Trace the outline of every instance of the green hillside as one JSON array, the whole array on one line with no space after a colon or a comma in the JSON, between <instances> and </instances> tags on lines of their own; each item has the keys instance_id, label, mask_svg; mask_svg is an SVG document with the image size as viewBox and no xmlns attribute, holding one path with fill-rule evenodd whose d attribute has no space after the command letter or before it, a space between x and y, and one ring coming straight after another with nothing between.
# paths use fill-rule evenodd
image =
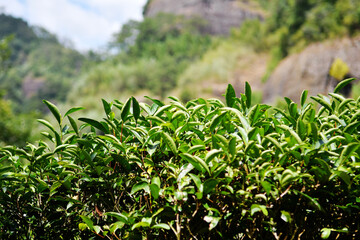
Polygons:
<instances>
[{"instance_id":1,"label":"green hillside","mask_svg":"<svg viewBox=\"0 0 360 240\"><path fill-rule=\"evenodd\" d=\"M83 55L73 49L66 47L59 42L57 36L40 27L29 26L24 20L3 14L0 14L0 39L10 35L14 37L10 42L11 57L7 61L8 68L6 72L0 75L0 86L5 92L6 98L13 101L16 111L21 112L29 112L35 110L43 109L41 99L50 99L56 101L65 101L67 93L70 88L70 84L74 81L73 78L79 74L86 59Z\"/></svg>"},{"instance_id":2,"label":"green hillside","mask_svg":"<svg viewBox=\"0 0 360 240\"><path fill-rule=\"evenodd\" d=\"M65 102L72 84L76 81L76 77L82 72L83 66L88 61L84 55L72 49L61 44L55 35L40 27L30 26L27 22L22 19L3 14L0 14L0 38L1 42L0 53L1 56L0 61L0 114L0 142L23 145L29 140L31 136L32 128L38 126L34 123L36 118L47 112L47 110L43 105L42 100L47 99L57 102Z\"/></svg>"}]
</instances>

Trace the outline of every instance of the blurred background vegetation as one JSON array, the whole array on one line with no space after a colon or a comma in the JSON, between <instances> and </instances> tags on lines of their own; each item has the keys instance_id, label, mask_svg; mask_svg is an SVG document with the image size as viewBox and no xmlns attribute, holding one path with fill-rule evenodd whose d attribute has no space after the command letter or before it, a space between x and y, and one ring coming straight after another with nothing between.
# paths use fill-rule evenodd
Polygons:
<instances>
[{"instance_id":1,"label":"blurred background vegetation","mask_svg":"<svg viewBox=\"0 0 360 240\"><path fill-rule=\"evenodd\" d=\"M23 145L39 132L34 121L37 117L43 117L47 112L42 100L46 99L59 105L64 109L74 106L82 106L87 109L81 114L96 115L100 113L101 98L108 100L118 99L123 100L132 95L138 97L140 102L146 94L161 99L173 94L186 101L195 97L218 97L223 92L221 86L225 86L239 74L238 69L265 66L260 78L265 82L282 59L303 49L311 43L346 36L357 36L360 29L360 1L348 0L252 0L261 12L265 13L264 20L258 19L246 20L240 27L232 29L230 36L212 36L206 33L206 21L198 17L190 18L168 14L159 14L155 17L137 21L132 20L123 26L108 44L108 53L98 53L91 51L84 53L78 52L69 43L60 41L57 36L40 27L30 26L25 20L0 13L0 90L0 144L12 144ZM254 93L255 101L261 102L261 92ZM213 92L218 85L219 91Z\"/></svg>"}]
</instances>

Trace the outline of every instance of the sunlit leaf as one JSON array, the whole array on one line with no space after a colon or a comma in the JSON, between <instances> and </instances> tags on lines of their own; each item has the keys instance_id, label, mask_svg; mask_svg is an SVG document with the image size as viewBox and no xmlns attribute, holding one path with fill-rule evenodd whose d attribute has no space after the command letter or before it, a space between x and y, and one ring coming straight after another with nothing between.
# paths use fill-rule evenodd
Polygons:
<instances>
[{"instance_id":1,"label":"sunlit leaf","mask_svg":"<svg viewBox=\"0 0 360 240\"><path fill-rule=\"evenodd\" d=\"M291 223L292 219L290 213L286 211L281 211L281 219L288 223Z\"/></svg>"},{"instance_id":2,"label":"sunlit leaf","mask_svg":"<svg viewBox=\"0 0 360 240\"><path fill-rule=\"evenodd\" d=\"M132 187L130 194L132 195L141 190L143 190L148 193L150 192L149 184L146 182L140 182L136 184Z\"/></svg>"},{"instance_id":3,"label":"sunlit leaf","mask_svg":"<svg viewBox=\"0 0 360 240\"><path fill-rule=\"evenodd\" d=\"M339 91L342 89L351 82L357 79L354 78L350 78L342 81L335 87L334 92L335 93L341 92Z\"/></svg>"},{"instance_id":4,"label":"sunlit leaf","mask_svg":"<svg viewBox=\"0 0 360 240\"><path fill-rule=\"evenodd\" d=\"M208 163L217 156L224 151L220 149L213 149L207 153L205 158L205 162Z\"/></svg>"},{"instance_id":5,"label":"sunlit leaf","mask_svg":"<svg viewBox=\"0 0 360 240\"><path fill-rule=\"evenodd\" d=\"M162 136L164 141L165 141L166 144L175 155L177 154L177 149L175 141L171 137L168 133L164 132L162 132Z\"/></svg>"},{"instance_id":6,"label":"sunlit leaf","mask_svg":"<svg viewBox=\"0 0 360 240\"><path fill-rule=\"evenodd\" d=\"M81 215L80 216L85 224L89 227L90 230L94 230L94 228L93 221L89 218L87 216Z\"/></svg>"},{"instance_id":7,"label":"sunlit leaf","mask_svg":"<svg viewBox=\"0 0 360 240\"><path fill-rule=\"evenodd\" d=\"M343 164L360 146L360 143L354 142L355 143L351 143L346 146L341 153L340 158L336 161L335 166L337 166L337 167Z\"/></svg>"},{"instance_id":8,"label":"sunlit leaf","mask_svg":"<svg viewBox=\"0 0 360 240\"><path fill-rule=\"evenodd\" d=\"M133 97L131 98L132 100L132 105L133 115L135 119L136 122L139 119L140 115L140 106L137 100Z\"/></svg>"},{"instance_id":9,"label":"sunlit leaf","mask_svg":"<svg viewBox=\"0 0 360 240\"><path fill-rule=\"evenodd\" d=\"M124 123L127 119L128 119L130 111L131 102L131 98L129 98L122 107L121 112L121 118Z\"/></svg>"},{"instance_id":10,"label":"sunlit leaf","mask_svg":"<svg viewBox=\"0 0 360 240\"><path fill-rule=\"evenodd\" d=\"M79 122L80 121L84 122L100 130L105 133L108 133L108 129L107 129L99 122L95 120L88 118L79 118Z\"/></svg>"},{"instance_id":11,"label":"sunlit leaf","mask_svg":"<svg viewBox=\"0 0 360 240\"><path fill-rule=\"evenodd\" d=\"M205 161L198 157L199 156L194 156L187 153L183 153L179 155L186 160L194 166L197 170L202 171L207 171L210 175L210 170L208 166Z\"/></svg>"},{"instance_id":12,"label":"sunlit leaf","mask_svg":"<svg viewBox=\"0 0 360 240\"><path fill-rule=\"evenodd\" d=\"M105 216L109 216L114 217L118 220L124 223L127 223L128 221L128 217L121 213L115 212L108 212L104 213Z\"/></svg>"},{"instance_id":13,"label":"sunlit leaf","mask_svg":"<svg viewBox=\"0 0 360 240\"><path fill-rule=\"evenodd\" d=\"M64 118L65 117L71 114L80 110L83 110L85 108L81 107L75 107L70 109L64 114Z\"/></svg>"},{"instance_id":14,"label":"sunlit leaf","mask_svg":"<svg viewBox=\"0 0 360 240\"><path fill-rule=\"evenodd\" d=\"M160 187L156 184L150 184L150 190L151 194L156 201L159 197L160 189Z\"/></svg>"},{"instance_id":15,"label":"sunlit leaf","mask_svg":"<svg viewBox=\"0 0 360 240\"><path fill-rule=\"evenodd\" d=\"M62 120L62 118L60 112L56 106L52 103L46 100L43 100L43 103L45 103L54 116L58 123L61 124Z\"/></svg>"},{"instance_id":16,"label":"sunlit leaf","mask_svg":"<svg viewBox=\"0 0 360 240\"><path fill-rule=\"evenodd\" d=\"M266 216L268 216L268 209L267 211L266 206L257 204L252 204L250 208L250 213L252 217L256 212L261 212Z\"/></svg>"},{"instance_id":17,"label":"sunlit leaf","mask_svg":"<svg viewBox=\"0 0 360 240\"><path fill-rule=\"evenodd\" d=\"M151 227L153 229L161 229L170 230L170 226L169 225L164 223L159 223L161 224L157 224Z\"/></svg>"},{"instance_id":18,"label":"sunlit leaf","mask_svg":"<svg viewBox=\"0 0 360 240\"><path fill-rule=\"evenodd\" d=\"M325 228L321 229L321 238L324 239L328 239L332 231L332 230L328 228Z\"/></svg>"},{"instance_id":19,"label":"sunlit leaf","mask_svg":"<svg viewBox=\"0 0 360 240\"><path fill-rule=\"evenodd\" d=\"M113 234L115 232L117 232L115 231L124 227L125 223L121 221L117 221L119 222L116 222L112 224L111 223L110 229L110 233Z\"/></svg>"},{"instance_id":20,"label":"sunlit leaf","mask_svg":"<svg viewBox=\"0 0 360 240\"><path fill-rule=\"evenodd\" d=\"M307 99L308 94L308 90L303 90L302 94L301 95L301 99L300 97L301 100L300 101L301 107L304 107L305 103Z\"/></svg>"}]
</instances>

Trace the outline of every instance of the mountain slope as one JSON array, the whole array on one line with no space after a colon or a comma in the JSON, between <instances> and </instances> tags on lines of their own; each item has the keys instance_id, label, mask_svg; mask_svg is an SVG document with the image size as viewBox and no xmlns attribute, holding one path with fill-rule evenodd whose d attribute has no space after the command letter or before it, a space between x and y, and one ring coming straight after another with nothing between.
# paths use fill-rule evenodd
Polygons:
<instances>
[{"instance_id":1,"label":"mountain slope","mask_svg":"<svg viewBox=\"0 0 360 240\"><path fill-rule=\"evenodd\" d=\"M11 57L9 61L10 69L4 74L0 75L0 87L6 91L6 97L15 103L15 110L22 112L27 112L39 109L43 109L42 99L46 99L56 101L65 101L68 92L75 76L79 74L86 59L83 55L75 50L61 44L55 35L40 27L29 26L27 22L21 19L0 13L0 38L13 34L13 39L10 43Z\"/></svg>"},{"instance_id":2,"label":"mountain slope","mask_svg":"<svg viewBox=\"0 0 360 240\"><path fill-rule=\"evenodd\" d=\"M349 68L345 75L358 78L360 79L360 36L353 38L346 38L311 44L304 50L299 53L291 55L280 62L280 63L267 82L264 88L264 102L274 102L278 96L287 96L295 101L299 101L302 90L306 89L309 90L309 95L325 94L333 91L335 87L341 79L336 80L335 78L330 76L330 68L337 59Z\"/></svg>"},{"instance_id":3,"label":"mountain slope","mask_svg":"<svg viewBox=\"0 0 360 240\"><path fill-rule=\"evenodd\" d=\"M160 13L168 13L178 15L183 15L189 17L199 17L207 22L206 28L206 32L217 35L225 35L229 34L231 28L238 27L247 19L255 19L253 18L263 19L263 12L260 7L254 1L235 0L237 1L229 0L184 0L180 1L174 0L150 0L146 5L144 9L144 16L149 17L153 17Z\"/></svg>"}]
</instances>

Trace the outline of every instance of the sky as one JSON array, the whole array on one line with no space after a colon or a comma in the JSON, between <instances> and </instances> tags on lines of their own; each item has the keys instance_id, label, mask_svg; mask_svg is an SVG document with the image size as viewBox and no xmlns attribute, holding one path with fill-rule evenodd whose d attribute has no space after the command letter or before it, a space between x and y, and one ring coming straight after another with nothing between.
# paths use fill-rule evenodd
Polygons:
<instances>
[{"instance_id":1,"label":"sky","mask_svg":"<svg viewBox=\"0 0 360 240\"><path fill-rule=\"evenodd\" d=\"M60 40L70 40L73 44L75 48L81 51L94 50L99 50L105 46L110 41L113 34L120 31L122 25L131 19L134 20L142 20L142 9L145 4L146 0L0 0L0 8L3 8L4 12L11 15L25 19L31 25L41 26L58 36Z\"/></svg>"}]
</instances>

